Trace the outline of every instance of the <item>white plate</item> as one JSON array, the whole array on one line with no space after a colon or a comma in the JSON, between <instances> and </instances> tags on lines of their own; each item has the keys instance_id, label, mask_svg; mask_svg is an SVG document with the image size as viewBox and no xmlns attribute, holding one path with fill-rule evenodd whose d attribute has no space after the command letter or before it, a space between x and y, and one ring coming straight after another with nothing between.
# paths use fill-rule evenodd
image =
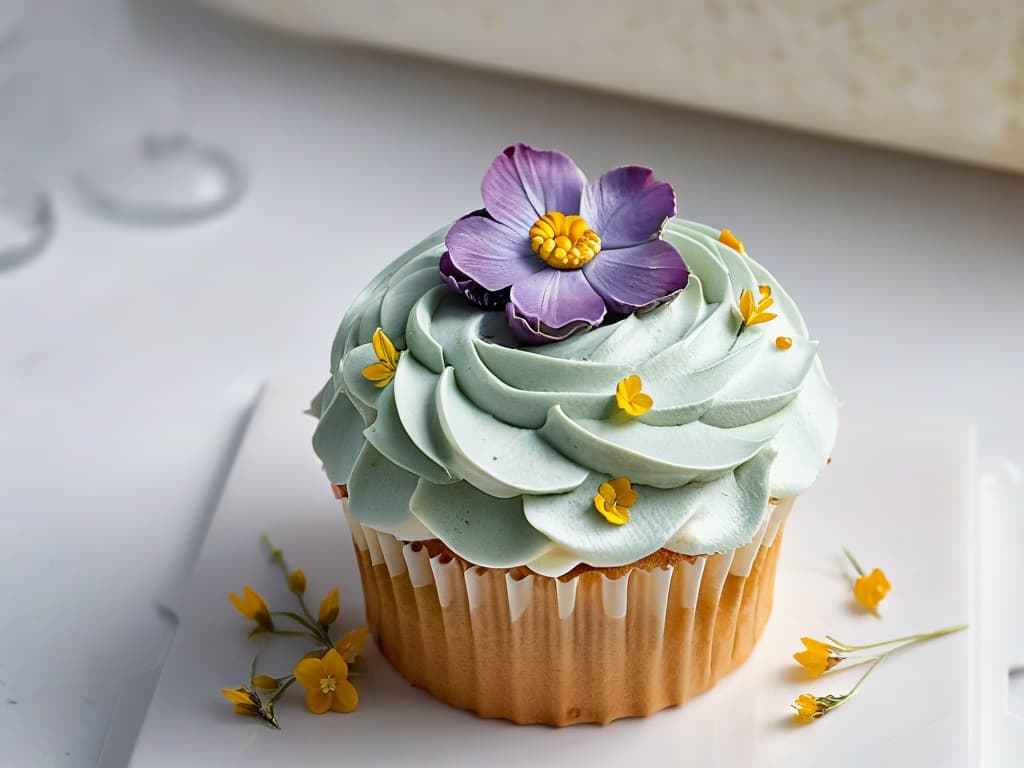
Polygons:
<instances>
[{"instance_id":1,"label":"white plate","mask_svg":"<svg viewBox=\"0 0 1024 768\"><path fill-rule=\"evenodd\" d=\"M666 764L884 766L897 764L964 767L977 760L977 691L971 688L972 630L916 647L886 660L856 698L824 719L804 727L794 725L788 705L802 692L843 693L859 675L855 669L808 681L791 658L802 636L835 635L849 643L866 643L969 621L972 607L974 533L970 524L975 461L972 434L968 428L843 412L834 461L817 485L797 503L786 530L772 621L749 661L705 695L652 717L561 729L484 720L445 705L406 683L373 648L357 682L362 702L354 715L308 715L299 689L288 692L276 709L284 730L277 732L234 714L217 689L245 683L257 643L244 639L248 628L225 595L251 583L276 608L292 609L279 572L266 561L259 544L260 533L268 531L293 566L306 570L314 602L335 583L341 585L343 626L361 624L363 607L357 569L340 505L333 497L309 444L314 421L301 413L316 385L313 381L269 384L256 410L180 607L181 620L130 763L135 768L175 765L577 765L628 765L658 759ZM880 621L858 609L851 599L849 572L839 553L846 544L867 567L883 566L893 585ZM265 654L265 671L279 676L289 671L287 656Z\"/></svg>"}]
</instances>

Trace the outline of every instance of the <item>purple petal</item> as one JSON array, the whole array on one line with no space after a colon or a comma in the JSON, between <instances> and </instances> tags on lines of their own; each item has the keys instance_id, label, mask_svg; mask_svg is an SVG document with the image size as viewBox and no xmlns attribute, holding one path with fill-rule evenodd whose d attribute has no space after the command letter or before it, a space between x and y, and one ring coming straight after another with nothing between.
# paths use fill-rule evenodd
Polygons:
<instances>
[{"instance_id":1,"label":"purple petal","mask_svg":"<svg viewBox=\"0 0 1024 768\"><path fill-rule=\"evenodd\" d=\"M495 219L516 229L526 238L530 228L540 216L547 212L556 210L568 215L579 214L580 202L586 180L582 172L566 154L551 150L539 150L524 144L515 144L505 149L492 163L483 180L481 191L486 208Z\"/></svg>"},{"instance_id":2,"label":"purple petal","mask_svg":"<svg viewBox=\"0 0 1024 768\"><path fill-rule=\"evenodd\" d=\"M658 236L666 219L676 213L675 192L670 184L656 180L651 169L638 166L624 166L606 172L585 191L581 204L581 214L593 230L600 236L603 248L622 248L648 241Z\"/></svg>"},{"instance_id":3,"label":"purple petal","mask_svg":"<svg viewBox=\"0 0 1024 768\"><path fill-rule=\"evenodd\" d=\"M509 289L498 291L488 291L455 267L451 260L449 253L445 252L440 258L439 265L442 280L454 291L476 305L486 309L497 309L505 306L508 301Z\"/></svg>"},{"instance_id":4,"label":"purple petal","mask_svg":"<svg viewBox=\"0 0 1024 768\"><path fill-rule=\"evenodd\" d=\"M456 221L449 230L445 240L453 266L488 291L498 291L525 279L531 275L548 267L531 249L526 233L519 234L503 224L481 216L474 216Z\"/></svg>"},{"instance_id":5,"label":"purple petal","mask_svg":"<svg viewBox=\"0 0 1024 768\"><path fill-rule=\"evenodd\" d=\"M650 309L672 296L687 285L689 270L681 256L672 244L659 239L626 248L603 250L581 270L591 285L602 298L610 310L619 314L627 314L640 310Z\"/></svg>"},{"instance_id":6,"label":"purple petal","mask_svg":"<svg viewBox=\"0 0 1024 768\"><path fill-rule=\"evenodd\" d=\"M561 270L548 268L511 287L510 302L506 306L506 312L509 323L517 338L527 343L545 343L566 337L581 330L595 326L603 320L606 312L605 303L590 285L580 270Z\"/></svg>"}]
</instances>

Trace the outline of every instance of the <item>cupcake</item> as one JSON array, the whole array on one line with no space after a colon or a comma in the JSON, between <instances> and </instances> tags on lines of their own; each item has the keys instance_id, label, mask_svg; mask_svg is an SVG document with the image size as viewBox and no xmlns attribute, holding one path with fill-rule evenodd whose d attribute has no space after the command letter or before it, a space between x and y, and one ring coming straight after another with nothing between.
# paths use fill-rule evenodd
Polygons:
<instances>
[{"instance_id":1,"label":"cupcake","mask_svg":"<svg viewBox=\"0 0 1024 768\"><path fill-rule=\"evenodd\" d=\"M788 295L730 232L677 218L674 188L645 167L610 169L590 184L568 155L517 144L499 154L482 179L483 206L427 237L385 268L359 296L341 323L332 348L330 378L313 404L319 419L313 445L345 509L360 567L369 623L382 652L402 675L438 698L486 717L560 726L651 714L705 691L747 658L769 619L783 528L796 497L814 482L831 452L837 425L836 403L801 315Z\"/></svg>"}]
</instances>

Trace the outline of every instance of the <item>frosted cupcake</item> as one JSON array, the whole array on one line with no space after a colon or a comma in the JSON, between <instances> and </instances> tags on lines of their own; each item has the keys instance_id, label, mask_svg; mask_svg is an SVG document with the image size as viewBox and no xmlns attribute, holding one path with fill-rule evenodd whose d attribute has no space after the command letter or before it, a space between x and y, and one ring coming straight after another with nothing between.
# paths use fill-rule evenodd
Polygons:
<instances>
[{"instance_id":1,"label":"frosted cupcake","mask_svg":"<svg viewBox=\"0 0 1024 768\"><path fill-rule=\"evenodd\" d=\"M702 692L746 659L768 620L781 533L794 499L812 484L827 461L836 433L836 401L794 302L729 232L677 219L674 189L643 167L611 169L590 184L569 156L518 144L503 150L483 177L483 207L434 233L393 262L363 291L340 325L332 350L331 375L314 407L321 414L313 445L344 504L359 560L369 622L384 655L408 680L455 706L521 723L566 725L650 714Z\"/></svg>"}]
</instances>

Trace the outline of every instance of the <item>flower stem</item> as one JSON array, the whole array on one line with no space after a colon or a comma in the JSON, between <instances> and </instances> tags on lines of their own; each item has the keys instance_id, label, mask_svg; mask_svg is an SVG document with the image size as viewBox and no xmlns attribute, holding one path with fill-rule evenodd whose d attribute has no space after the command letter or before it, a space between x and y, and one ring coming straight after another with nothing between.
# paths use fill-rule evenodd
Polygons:
<instances>
[{"instance_id":1,"label":"flower stem","mask_svg":"<svg viewBox=\"0 0 1024 768\"><path fill-rule=\"evenodd\" d=\"M308 632L304 632L296 630L272 630L271 634L282 636L299 637L309 637L319 642L323 639Z\"/></svg>"},{"instance_id":2,"label":"flower stem","mask_svg":"<svg viewBox=\"0 0 1024 768\"><path fill-rule=\"evenodd\" d=\"M286 584L289 576L289 569L283 557L283 552L278 548L274 546L268 534L264 532L261 536L261 539L267 547L270 560L279 566L284 576Z\"/></svg>"},{"instance_id":3,"label":"flower stem","mask_svg":"<svg viewBox=\"0 0 1024 768\"><path fill-rule=\"evenodd\" d=\"M318 632L328 645L332 645L329 636L319 623L318 619L314 618L305 603L303 595L297 595L298 602L303 613L311 624L318 628Z\"/></svg>"},{"instance_id":4,"label":"flower stem","mask_svg":"<svg viewBox=\"0 0 1024 768\"><path fill-rule=\"evenodd\" d=\"M858 645L845 644L833 636L826 636L827 639L842 650L849 651L865 650L900 643L900 647L887 651L884 655L909 645L933 639L967 629L969 625L967 623L941 629L928 633L921 633L892 639L872 644Z\"/></svg>"},{"instance_id":5,"label":"flower stem","mask_svg":"<svg viewBox=\"0 0 1024 768\"><path fill-rule=\"evenodd\" d=\"M877 658L859 679L854 686L846 696L845 698L851 698L858 690L868 677L885 657L887 654L883 654Z\"/></svg>"},{"instance_id":6,"label":"flower stem","mask_svg":"<svg viewBox=\"0 0 1024 768\"><path fill-rule=\"evenodd\" d=\"M269 700L268 703L273 703L282 696L289 687L294 683L296 679L294 675L291 675L281 680L287 680L279 688Z\"/></svg>"},{"instance_id":7,"label":"flower stem","mask_svg":"<svg viewBox=\"0 0 1024 768\"><path fill-rule=\"evenodd\" d=\"M299 624L311 633L318 639L322 639L322 632L319 626L315 622L310 621L296 613L291 611L271 611L271 616L284 616Z\"/></svg>"},{"instance_id":8,"label":"flower stem","mask_svg":"<svg viewBox=\"0 0 1024 768\"><path fill-rule=\"evenodd\" d=\"M849 549L843 546L843 551L846 556L860 576L864 576L864 571L858 562L852 554Z\"/></svg>"},{"instance_id":9,"label":"flower stem","mask_svg":"<svg viewBox=\"0 0 1024 768\"><path fill-rule=\"evenodd\" d=\"M305 621L297 614L285 611L272 613L286 616L301 624L313 633L315 639L329 647L333 647L332 639L312 615L305 603L303 595L296 595L301 610L305 617ZM268 549L270 560L278 565L281 570L286 583L288 583L291 571L284 559L282 550L274 546L268 534L264 532L260 537Z\"/></svg>"},{"instance_id":10,"label":"flower stem","mask_svg":"<svg viewBox=\"0 0 1024 768\"><path fill-rule=\"evenodd\" d=\"M284 616L299 624L305 628L312 639L322 643L328 648L333 647L331 639L317 622L312 619L308 621L298 614L290 611L272 611L270 616ZM281 631L276 631L277 634L286 634Z\"/></svg>"}]
</instances>

